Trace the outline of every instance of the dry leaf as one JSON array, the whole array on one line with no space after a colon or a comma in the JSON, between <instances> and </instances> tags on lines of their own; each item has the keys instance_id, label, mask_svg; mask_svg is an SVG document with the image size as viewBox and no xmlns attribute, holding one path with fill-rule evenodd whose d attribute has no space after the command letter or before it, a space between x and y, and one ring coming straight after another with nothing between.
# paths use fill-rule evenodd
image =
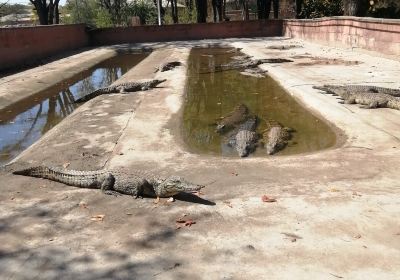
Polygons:
<instances>
[{"instance_id":1,"label":"dry leaf","mask_svg":"<svg viewBox=\"0 0 400 280\"><path fill-rule=\"evenodd\" d=\"M352 236L356 239L360 239L362 237L360 236L362 235L358 234L354 236Z\"/></svg>"},{"instance_id":2,"label":"dry leaf","mask_svg":"<svg viewBox=\"0 0 400 280\"><path fill-rule=\"evenodd\" d=\"M67 162L63 164L63 168L66 169L68 166L69 168L70 162Z\"/></svg>"},{"instance_id":3,"label":"dry leaf","mask_svg":"<svg viewBox=\"0 0 400 280\"><path fill-rule=\"evenodd\" d=\"M88 207L87 203L82 201L79 203L79 207L87 209Z\"/></svg>"},{"instance_id":4,"label":"dry leaf","mask_svg":"<svg viewBox=\"0 0 400 280\"><path fill-rule=\"evenodd\" d=\"M223 201L223 203L225 203L228 207L233 208L233 207L230 201Z\"/></svg>"},{"instance_id":5,"label":"dry leaf","mask_svg":"<svg viewBox=\"0 0 400 280\"><path fill-rule=\"evenodd\" d=\"M333 192L340 192L340 190L335 188L331 188L330 191Z\"/></svg>"},{"instance_id":6,"label":"dry leaf","mask_svg":"<svg viewBox=\"0 0 400 280\"><path fill-rule=\"evenodd\" d=\"M265 202L269 203L278 201L274 198L269 197L265 195L262 196L262 201Z\"/></svg>"},{"instance_id":7,"label":"dry leaf","mask_svg":"<svg viewBox=\"0 0 400 280\"><path fill-rule=\"evenodd\" d=\"M126 213L126 215L133 215L133 213Z\"/></svg>"},{"instance_id":8,"label":"dry leaf","mask_svg":"<svg viewBox=\"0 0 400 280\"><path fill-rule=\"evenodd\" d=\"M97 214L99 215L95 215L91 217L91 220L94 221L103 221L105 216L104 214Z\"/></svg>"}]
</instances>

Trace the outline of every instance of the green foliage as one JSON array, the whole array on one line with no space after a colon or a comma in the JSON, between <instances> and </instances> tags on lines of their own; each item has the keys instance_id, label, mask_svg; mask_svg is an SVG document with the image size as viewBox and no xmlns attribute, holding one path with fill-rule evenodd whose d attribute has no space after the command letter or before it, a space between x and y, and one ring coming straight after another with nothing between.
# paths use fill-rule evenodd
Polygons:
<instances>
[{"instance_id":1,"label":"green foliage","mask_svg":"<svg viewBox=\"0 0 400 280\"><path fill-rule=\"evenodd\" d=\"M368 13L369 16L383 18L395 18L400 19L400 2L397 0L372 0L374 1L370 1L370 7Z\"/></svg>"},{"instance_id":2,"label":"green foliage","mask_svg":"<svg viewBox=\"0 0 400 280\"><path fill-rule=\"evenodd\" d=\"M327 16L338 16L343 15L343 1L341 0L304 0L302 10L300 14L301 19L302 18L315 18Z\"/></svg>"},{"instance_id":3,"label":"green foliage","mask_svg":"<svg viewBox=\"0 0 400 280\"><path fill-rule=\"evenodd\" d=\"M157 10L153 2L151 2L143 0L137 0L129 3L128 4L124 12L124 15L126 24L129 24L129 21L132 16L136 16L140 18L141 24L155 24L157 21Z\"/></svg>"},{"instance_id":4,"label":"green foliage","mask_svg":"<svg viewBox=\"0 0 400 280\"><path fill-rule=\"evenodd\" d=\"M95 19L95 23L96 27L100 28L111 27L115 25L112 19L112 17L108 12L107 10L100 8L97 11L97 13Z\"/></svg>"}]
</instances>

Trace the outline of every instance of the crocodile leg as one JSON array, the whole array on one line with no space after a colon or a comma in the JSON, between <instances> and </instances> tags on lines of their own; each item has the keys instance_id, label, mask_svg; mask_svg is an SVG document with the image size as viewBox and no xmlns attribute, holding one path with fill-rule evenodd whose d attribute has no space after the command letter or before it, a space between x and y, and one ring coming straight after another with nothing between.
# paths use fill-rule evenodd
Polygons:
<instances>
[{"instance_id":1,"label":"crocodile leg","mask_svg":"<svg viewBox=\"0 0 400 280\"><path fill-rule=\"evenodd\" d=\"M109 195L119 196L123 195L118 192L113 190L112 191L115 181L115 179L113 175L109 173L110 174L105 175L105 177L102 182L100 186L100 188L103 193Z\"/></svg>"}]
</instances>

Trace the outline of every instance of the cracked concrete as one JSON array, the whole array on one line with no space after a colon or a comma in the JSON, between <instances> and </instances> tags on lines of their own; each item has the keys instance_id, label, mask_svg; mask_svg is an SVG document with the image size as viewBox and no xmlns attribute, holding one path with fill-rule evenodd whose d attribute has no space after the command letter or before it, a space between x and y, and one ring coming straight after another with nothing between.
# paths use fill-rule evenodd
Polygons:
<instances>
[{"instance_id":1,"label":"cracked concrete","mask_svg":"<svg viewBox=\"0 0 400 280\"><path fill-rule=\"evenodd\" d=\"M284 38L258 38L160 44L159 48L125 75L120 81L147 78L167 78L161 87L135 94L101 96L84 104L20 156L0 173L2 210L0 216L0 274L6 279L153 279L252 279L256 278L283 279L400 279L400 190L398 169L400 160L400 111L388 109L363 110L354 105L342 105L332 96L321 94L311 86L326 83L369 83L399 89L400 62L353 51L327 47ZM284 58L298 57L293 63L262 65L290 94L315 114L329 122L343 141L333 148L310 154L239 159L193 154L186 149L179 132L185 89L186 64L191 45L215 43L230 44L257 58L279 57ZM96 190L80 189L45 180L10 175L10 171L24 165L44 164L60 166L68 162L70 169L96 169L105 165L151 171L164 175L174 173L195 182L207 184L201 201L193 201L181 195L175 203L155 206L150 199L134 200L129 197L109 197ZM302 66L297 64L309 61L308 54L317 57L361 62L357 64L317 64ZM168 72L154 73L154 67L163 61L180 59L185 65ZM174 221L186 213L196 224L176 230ZM266 47L277 45L302 45L302 48L272 49ZM276 203L263 203L260 197L265 194L277 198ZM106 214L103 222L91 221L91 217L98 214Z\"/></svg>"}]
</instances>

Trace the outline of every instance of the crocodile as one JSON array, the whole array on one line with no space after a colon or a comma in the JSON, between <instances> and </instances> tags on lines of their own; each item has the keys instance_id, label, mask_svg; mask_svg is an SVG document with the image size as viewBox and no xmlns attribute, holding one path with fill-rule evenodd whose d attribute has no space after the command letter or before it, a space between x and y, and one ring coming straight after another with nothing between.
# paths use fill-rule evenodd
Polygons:
<instances>
[{"instance_id":1,"label":"crocodile","mask_svg":"<svg viewBox=\"0 0 400 280\"><path fill-rule=\"evenodd\" d=\"M341 97L343 101L339 103L348 104L358 104L362 105L361 108L371 109L372 108L389 108L393 109L400 110L400 97L396 97L389 94L378 92L369 91L367 92L352 92L345 90L336 90L334 91L325 87L314 86L314 88L324 91L329 94L333 94Z\"/></svg>"},{"instance_id":2,"label":"crocodile","mask_svg":"<svg viewBox=\"0 0 400 280\"><path fill-rule=\"evenodd\" d=\"M278 122L272 120L268 120L266 121L267 125L267 129L263 132L263 137L264 147L266 148L267 154L272 155L285 148L291 138L291 134L293 131L293 129L285 127L284 127Z\"/></svg>"},{"instance_id":3,"label":"crocodile","mask_svg":"<svg viewBox=\"0 0 400 280\"><path fill-rule=\"evenodd\" d=\"M238 104L233 111L226 116L222 118L222 120L217 123L216 131L219 133L222 133L232 129L233 128L240 123L241 123L246 120L249 116L249 111L247 106L243 104Z\"/></svg>"},{"instance_id":4,"label":"crocodile","mask_svg":"<svg viewBox=\"0 0 400 280\"><path fill-rule=\"evenodd\" d=\"M167 62L162 64L156 69L155 73L159 71L159 72L163 72L171 70L176 67L182 65L182 63L178 61L173 61L171 62Z\"/></svg>"},{"instance_id":5,"label":"crocodile","mask_svg":"<svg viewBox=\"0 0 400 280\"><path fill-rule=\"evenodd\" d=\"M155 87L161 83L166 81L166 79L158 80L159 79L154 79L152 80L140 82L130 82L113 85L106 87L98 89L76 100L75 103L80 103L85 102L98 96L103 94L122 93L141 91L149 90L150 89Z\"/></svg>"},{"instance_id":6,"label":"crocodile","mask_svg":"<svg viewBox=\"0 0 400 280\"><path fill-rule=\"evenodd\" d=\"M42 178L58 182L77 187L85 188L100 189L106 194L116 195L121 194L132 195L134 198L146 196L157 197L156 202L160 201L160 197L171 197L181 192L197 192L205 186L191 183L180 177L174 176L163 178L139 171L133 172L127 172L120 170L105 169L92 171L81 171L64 169L55 167L41 166L37 166L13 172L13 174Z\"/></svg>"},{"instance_id":7,"label":"crocodile","mask_svg":"<svg viewBox=\"0 0 400 280\"><path fill-rule=\"evenodd\" d=\"M396 97L400 97L400 89L397 89L381 87L368 85L341 85L343 86L337 85L323 85L322 87L320 86L314 86L313 88L321 90L333 94L338 95L343 92L357 93L364 92L381 93L391 95Z\"/></svg>"},{"instance_id":8,"label":"crocodile","mask_svg":"<svg viewBox=\"0 0 400 280\"><path fill-rule=\"evenodd\" d=\"M200 74L204 74L214 72L219 72L233 70L239 70L253 68L257 67L261 64L268 63L275 63L294 62L291 60L279 58L275 58L261 59L250 60L246 57L243 59L236 59L233 61L226 64L216 65L213 71L209 72L203 72Z\"/></svg>"},{"instance_id":9,"label":"crocodile","mask_svg":"<svg viewBox=\"0 0 400 280\"><path fill-rule=\"evenodd\" d=\"M252 116L244 122L232 133L228 139L228 145L235 148L238 153L239 157L246 157L255 150L257 142L258 137L256 132L257 120L257 116Z\"/></svg>"}]
</instances>

